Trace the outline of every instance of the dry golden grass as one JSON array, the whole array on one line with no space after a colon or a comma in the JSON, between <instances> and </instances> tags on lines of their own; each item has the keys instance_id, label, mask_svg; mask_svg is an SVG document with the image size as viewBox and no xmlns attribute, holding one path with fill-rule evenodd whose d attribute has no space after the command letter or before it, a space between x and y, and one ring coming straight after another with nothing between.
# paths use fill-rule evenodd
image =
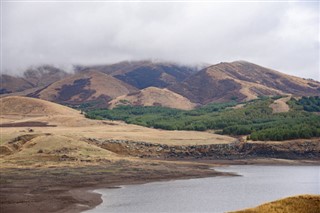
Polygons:
<instances>
[{"instance_id":1,"label":"dry golden grass","mask_svg":"<svg viewBox=\"0 0 320 213\"><path fill-rule=\"evenodd\" d=\"M289 101L291 97L292 96L288 96L288 97L281 98L274 101L269 107L271 107L273 111L273 113L278 113L287 112L291 109L290 108L287 103L287 101Z\"/></svg>"},{"instance_id":2,"label":"dry golden grass","mask_svg":"<svg viewBox=\"0 0 320 213\"><path fill-rule=\"evenodd\" d=\"M68 126L46 127L32 127L34 133L50 133L56 135L61 135L78 139L83 137L87 138L110 139L141 141L153 143L158 143L170 145L189 145L212 144L233 143L236 139L226 136L204 132L188 131L170 131L154 129L134 125L130 125L119 122L112 122L105 124L98 122L94 124L85 126ZM20 135L26 134L28 127L16 127L14 128L1 128L1 130L3 137L7 137L6 135ZM89 121L89 123L93 121Z\"/></svg>"},{"instance_id":3,"label":"dry golden grass","mask_svg":"<svg viewBox=\"0 0 320 213\"><path fill-rule=\"evenodd\" d=\"M51 125L55 125L58 127L37 127L31 128L36 132L43 132L74 137L78 138L83 137L87 137L113 139L118 139L161 143L173 145L187 145L202 144L229 143L235 141L235 139L231 137L204 132L188 131L170 131L148 128L135 125L131 125L116 121L100 121L87 119L77 111L64 106L41 100L32 98L18 97L14 97L15 103L4 101L2 102L1 109L11 109L9 110L3 110L0 120L0 123L5 123L5 121L17 122L29 122L34 121L47 123ZM29 113L29 108L12 106L10 104L17 104L18 101L27 103L34 111L36 109L30 106L34 103L34 105L39 105L38 110L35 111L36 113ZM1 128L2 134L14 134L14 132L26 131L26 127L16 127L14 128ZM48 116L41 116L40 111L50 115ZM10 114L16 114L21 116L13 116ZM8 111L10 115L6 115ZM5 99L12 99L11 98L3 98Z\"/></svg>"},{"instance_id":4,"label":"dry golden grass","mask_svg":"<svg viewBox=\"0 0 320 213\"><path fill-rule=\"evenodd\" d=\"M6 162L1 165L10 167L16 164L28 166L44 165L53 165L54 163L62 165L76 165L83 164L83 162L97 163L105 160L112 161L116 160L123 159L123 157L120 158L117 154L109 151L87 143L84 141L72 138L72 137L61 136L48 134L34 134L34 138L33 138L25 143L19 148L17 150L8 144L2 145L1 147L5 146L10 149L14 153L1 158L0 162Z\"/></svg>"},{"instance_id":5,"label":"dry golden grass","mask_svg":"<svg viewBox=\"0 0 320 213\"><path fill-rule=\"evenodd\" d=\"M238 104L235 106L230 108L235 109L240 109L244 107L246 105L244 104Z\"/></svg>"},{"instance_id":6,"label":"dry golden grass","mask_svg":"<svg viewBox=\"0 0 320 213\"><path fill-rule=\"evenodd\" d=\"M0 123L13 123L17 124L25 122L43 122L53 126L31 127L27 126L15 127L0 127L1 136L0 139L0 151L4 152L0 160L0 164L9 166L18 165L41 165L54 164L65 165L76 164L82 161L88 161L96 163L102 160L112 160L124 158L113 153L90 144L85 141L88 137L101 140L107 140L112 139L138 141L171 145L193 145L223 143L230 143L237 140L231 137L214 134L206 132L184 131L168 131L148 128L135 125L131 125L116 121L105 121L91 120L87 119L77 111L64 106L45 101L32 98L18 97L11 97L0 100L15 100L13 101L1 101L1 107L2 111L0 119ZM16 140L20 136L24 137L26 135L33 135L36 137L25 142L16 149L10 142ZM59 162L59 157L65 154L77 160L68 160L65 162ZM22 102L25 103L26 108L17 105Z\"/></svg>"},{"instance_id":7,"label":"dry golden grass","mask_svg":"<svg viewBox=\"0 0 320 213\"><path fill-rule=\"evenodd\" d=\"M312 93L317 93L316 88L320 87L320 82L308 79L299 78L294 76L287 75L271 69L266 68L246 62L242 61L238 61L230 63L221 63L207 68L206 72L209 78L216 80L222 80L226 79L235 81L241 86L239 90L240 93L246 96L245 100L251 100L256 98L260 95L290 95L286 91L290 91L294 94L305 93L301 90L308 91L315 91ZM283 88L288 87L288 90ZM293 89L297 86L296 90ZM277 85L276 87L273 85Z\"/></svg>"},{"instance_id":8,"label":"dry golden grass","mask_svg":"<svg viewBox=\"0 0 320 213\"><path fill-rule=\"evenodd\" d=\"M16 96L11 96L9 97L5 97L0 99L0 107L1 117L4 119L8 119L13 116L33 117L42 116L67 115L68 116L76 116L81 113L77 111L70 108L57 104L38 99L26 97Z\"/></svg>"},{"instance_id":9,"label":"dry golden grass","mask_svg":"<svg viewBox=\"0 0 320 213\"><path fill-rule=\"evenodd\" d=\"M255 91L264 91L265 94L276 95L285 95L285 93L281 91L268 87L258 83L250 82L238 79L233 76L228 74L222 69L215 66L213 67L212 67L207 70L207 74L211 77L215 79L223 80L225 79L229 79L234 81L241 85L241 87L239 91L240 93L246 96L246 101L252 100L257 98L260 94L259 94Z\"/></svg>"},{"instance_id":10,"label":"dry golden grass","mask_svg":"<svg viewBox=\"0 0 320 213\"><path fill-rule=\"evenodd\" d=\"M300 195L298 196L290 197L264 204L257 207L233 212L231 213L319 213L320 211L320 195Z\"/></svg>"},{"instance_id":11,"label":"dry golden grass","mask_svg":"<svg viewBox=\"0 0 320 213\"><path fill-rule=\"evenodd\" d=\"M284 95L286 94L280 91L263 85L256 83L248 82L240 80L234 79L237 82L241 85L240 93L241 93L246 96L247 96L246 101L252 100L257 98L260 95L256 92L255 92L256 90L260 91L264 91L265 94L276 95Z\"/></svg>"},{"instance_id":12,"label":"dry golden grass","mask_svg":"<svg viewBox=\"0 0 320 213\"><path fill-rule=\"evenodd\" d=\"M112 98L127 94L136 90L136 89L129 85L109 75L102 73L94 71L88 71L90 72L76 74L69 77L56 82L52 84L48 87L39 93L41 99L47 100L51 101L56 99L59 95L58 96L59 89L66 85L72 85L75 80L84 79L90 79L90 84L84 88L88 90L93 90L96 92L87 100L92 100L102 95L107 95ZM75 101L80 98L77 94L76 96L71 97L71 101Z\"/></svg>"},{"instance_id":13,"label":"dry golden grass","mask_svg":"<svg viewBox=\"0 0 320 213\"><path fill-rule=\"evenodd\" d=\"M111 101L111 108L113 108L123 103L120 103L124 101L132 105L153 106L157 104L166 107L187 110L193 109L196 105L186 98L182 96L167 89L162 89L154 87L148 87L133 95L129 95L121 96Z\"/></svg>"}]
</instances>

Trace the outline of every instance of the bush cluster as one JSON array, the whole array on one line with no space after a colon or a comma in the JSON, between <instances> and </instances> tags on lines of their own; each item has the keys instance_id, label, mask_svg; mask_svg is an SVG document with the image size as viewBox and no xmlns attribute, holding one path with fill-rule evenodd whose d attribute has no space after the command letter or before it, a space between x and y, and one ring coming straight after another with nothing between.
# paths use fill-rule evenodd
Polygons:
<instances>
[{"instance_id":1,"label":"bush cluster","mask_svg":"<svg viewBox=\"0 0 320 213\"><path fill-rule=\"evenodd\" d=\"M168 130L193 130L197 131L216 130L219 134L234 135L247 135L250 140L276 140L278 141L290 139L320 137L320 115L304 111L301 108L300 102L291 100L290 105L296 108L288 112L273 114L272 109L268 106L272 103L273 99L269 98L262 99L248 102L241 108L237 109L231 108L237 104L234 102L215 104L211 104L194 110L187 111L156 106L152 107L143 107L121 106L112 110L104 109L91 110L86 112L87 118L96 119L123 120L127 123ZM300 99L301 103L314 103L318 103L319 97L312 99ZM313 104L307 104L314 107Z\"/></svg>"}]
</instances>

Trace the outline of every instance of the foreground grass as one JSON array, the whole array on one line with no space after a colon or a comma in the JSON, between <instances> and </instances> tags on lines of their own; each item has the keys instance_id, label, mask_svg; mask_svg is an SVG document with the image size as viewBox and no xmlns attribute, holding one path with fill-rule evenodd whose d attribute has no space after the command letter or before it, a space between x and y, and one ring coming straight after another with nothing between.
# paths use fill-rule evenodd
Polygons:
<instances>
[{"instance_id":1,"label":"foreground grass","mask_svg":"<svg viewBox=\"0 0 320 213\"><path fill-rule=\"evenodd\" d=\"M233 212L231 213L319 213L320 211L320 195L302 195L298 196L290 197L275 201L258 206L257 207Z\"/></svg>"}]
</instances>

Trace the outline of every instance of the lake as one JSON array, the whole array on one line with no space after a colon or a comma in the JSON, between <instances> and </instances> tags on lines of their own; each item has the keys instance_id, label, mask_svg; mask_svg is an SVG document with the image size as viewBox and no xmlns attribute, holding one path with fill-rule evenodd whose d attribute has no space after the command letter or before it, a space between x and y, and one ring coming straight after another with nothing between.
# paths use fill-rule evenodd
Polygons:
<instances>
[{"instance_id":1,"label":"lake","mask_svg":"<svg viewBox=\"0 0 320 213\"><path fill-rule=\"evenodd\" d=\"M136 185L131 185L123 186L118 189L103 189L95 190L95 192L102 194L103 203L95 208L85 213L126 212L148 213L155 212L193 212L197 213L202 212L218 213L252 207L259 205L265 202L271 201L289 196L301 194L320 194L320 166L272 166L250 165L239 165L220 168L215 170L227 172L235 172L243 176L229 177L215 177L195 179L158 182Z\"/></svg>"}]
</instances>

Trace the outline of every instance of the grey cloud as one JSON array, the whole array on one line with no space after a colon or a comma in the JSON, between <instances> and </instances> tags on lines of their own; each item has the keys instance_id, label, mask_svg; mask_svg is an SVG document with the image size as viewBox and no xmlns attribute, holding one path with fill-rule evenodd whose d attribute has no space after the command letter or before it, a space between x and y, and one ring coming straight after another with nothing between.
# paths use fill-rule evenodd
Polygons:
<instances>
[{"instance_id":1,"label":"grey cloud","mask_svg":"<svg viewBox=\"0 0 320 213\"><path fill-rule=\"evenodd\" d=\"M293 75L320 80L319 69L319 3L176 3L97 3L81 2L77 3L47 2L38 3L3 2L2 15L2 46L3 58L2 71L6 72L17 73L29 66L40 64L52 64L64 67L69 67L73 64L100 64L117 62L123 60L157 59L190 64L204 62L213 64L222 61L246 60Z\"/></svg>"}]
</instances>

